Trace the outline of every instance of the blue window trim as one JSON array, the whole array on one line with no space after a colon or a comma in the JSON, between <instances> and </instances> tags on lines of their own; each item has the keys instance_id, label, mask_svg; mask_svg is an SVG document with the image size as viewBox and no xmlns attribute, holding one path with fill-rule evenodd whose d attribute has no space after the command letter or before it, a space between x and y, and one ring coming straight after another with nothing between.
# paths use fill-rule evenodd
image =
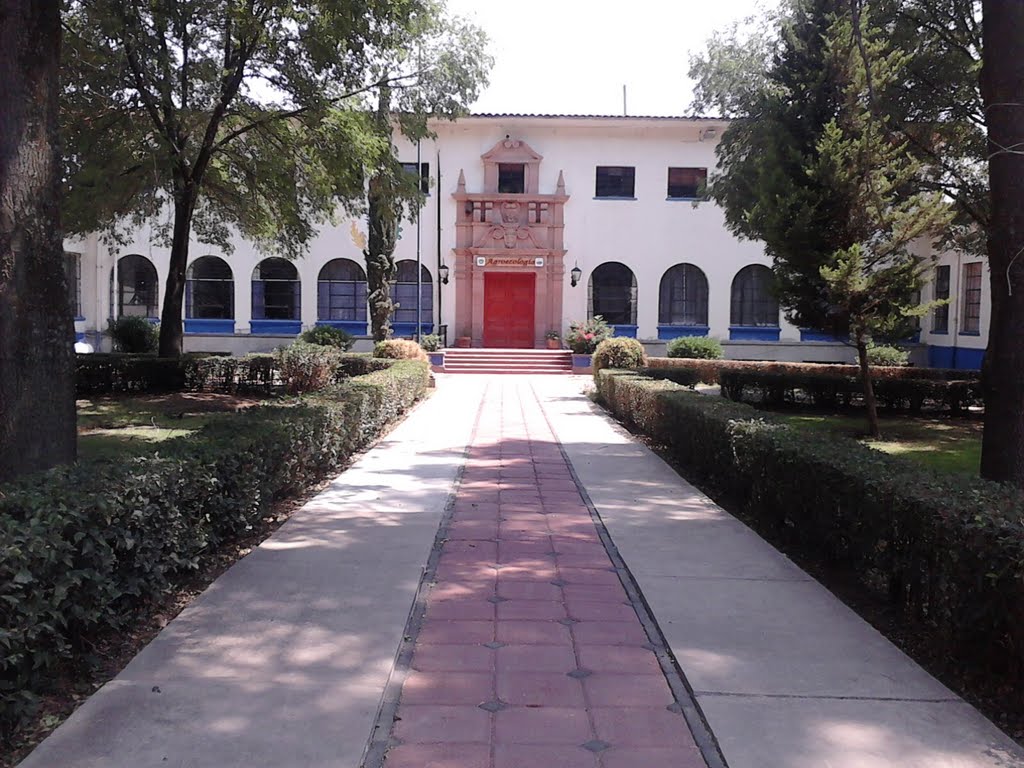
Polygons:
<instances>
[{"instance_id":1,"label":"blue window trim","mask_svg":"<svg viewBox=\"0 0 1024 768\"><path fill-rule=\"evenodd\" d=\"M842 339L826 332L812 329L808 329L800 328L800 338L801 342L818 342L841 343L845 343L849 341L848 339Z\"/></svg>"},{"instance_id":2,"label":"blue window trim","mask_svg":"<svg viewBox=\"0 0 1024 768\"><path fill-rule=\"evenodd\" d=\"M367 330L368 326L367 321L363 320L317 320L316 326L325 326L339 329L356 336L364 336L368 334Z\"/></svg>"},{"instance_id":3,"label":"blue window trim","mask_svg":"<svg viewBox=\"0 0 1024 768\"><path fill-rule=\"evenodd\" d=\"M709 326L703 325L682 325L660 324L657 327L659 340L669 340L682 337L704 337L708 335L709 331Z\"/></svg>"},{"instance_id":4,"label":"blue window trim","mask_svg":"<svg viewBox=\"0 0 1024 768\"><path fill-rule=\"evenodd\" d=\"M929 333L930 335L943 336L949 336L949 330L930 330Z\"/></svg>"},{"instance_id":5,"label":"blue window trim","mask_svg":"<svg viewBox=\"0 0 1024 768\"><path fill-rule=\"evenodd\" d=\"M710 202L711 199L708 197L666 197L666 201L671 202Z\"/></svg>"},{"instance_id":6,"label":"blue window trim","mask_svg":"<svg viewBox=\"0 0 1024 768\"><path fill-rule=\"evenodd\" d=\"M781 330L780 326L729 326L730 341L779 341Z\"/></svg>"},{"instance_id":7,"label":"blue window trim","mask_svg":"<svg viewBox=\"0 0 1024 768\"><path fill-rule=\"evenodd\" d=\"M600 200L623 201L636 201L638 198L634 196L633 197L623 196L594 196L593 200Z\"/></svg>"},{"instance_id":8,"label":"blue window trim","mask_svg":"<svg viewBox=\"0 0 1024 768\"><path fill-rule=\"evenodd\" d=\"M977 337L981 336L980 331L964 331L962 330L958 332L960 336Z\"/></svg>"},{"instance_id":9,"label":"blue window trim","mask_svg":"<svg viewBox=\"0 0 1024 768\"><path fill-rule=\"evenodd\" d=\"M79 322L83 322L87 319L83 316L75 316L74 321Z\"/></svg>"},{"instance_id":10,"label":"blue window trim","mask_svg":"<svg viewBox=\"0 0 1024 768\"><path fill-rule=\"evenodd\" d=\"M637 338L638 325L622 324L611 325L613 329L613 335L617 337Z\"/></svg>"},{"instance_id":11,"label":"blue window trim","mask_svg":"<svg viewBox=\"0 0 1024 768\"><path fill-rule=\"evenodd\" d=\"M416 327L416 322L392 322L393 335L401 337L411 337L415 335ZM421 334L429 334L433 333L433 322L424 322L420 324Z\"/></svg>"},{"instance_id":12,"label":"blue window trim","mask_svg":"<svg viewBox=\"0 0 1024 768\"><path fill-rule=\"evenodd\" d=\"M302 329L302 325L301 320L254 319L250 320L250 333L256 335L285 335L294 336L299 334Z\"/></svg>"},{"instance_id":13,"label":"blue window trim","mask_svg":"<svg viewBox=\"0 0 1024 768\"><path fill-rule=\"evenodd\" d=\"M184 329L186 334L204 334L233 335L235 332L235 320L232 318L186 318L184 321Z\"/></svg>"}]
</instances>

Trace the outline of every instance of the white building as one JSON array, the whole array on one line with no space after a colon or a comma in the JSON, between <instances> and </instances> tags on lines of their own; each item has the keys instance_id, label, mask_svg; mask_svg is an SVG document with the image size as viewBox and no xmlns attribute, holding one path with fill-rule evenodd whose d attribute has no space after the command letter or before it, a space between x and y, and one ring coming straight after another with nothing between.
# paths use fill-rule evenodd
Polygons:
<instances>
[{"instance_id":1,"label":"white building","mask_svg":"<svg viewBox=\"0 0 1024 768\"><path fill-rule=\"evenodd\" d=\"M700 182L715 163L714 147L727 123L714 119L578 116L478 115L434 125L437 136L419 146L423 178L429 178L429 192L419 223L405 222L396 253L399 264L395 334L412 335L418 315L426 332L442 331L450 345L543 347L547 331L564 332L571 321L601 313L621 335L636 336L652 346L679 335L709 335L725 341L728 356L736 358L850 362L850 348L788 324L766 290L769 262L760 243L736 240L725 227L723 213L713 203L695 200ZM187 350L269 350L318 322L340 326L358 336L369 333L364 264L358 233L366 223L346 221L322 229L304 258L294 262L268 258L240 239L230 257L198 242L191 243L185 317ZM115 253L94 236L66 244L77 269L78 336L95 343L113 312L158 318L169 254L142 228L131 243ZM978 368L988 329L987 275L982 261L947 254L938 261L937 279L926 291L952 301L922 322L920 343L914 350L917 363ZM416 147L401 144L398 157L415 171ZM417 252L421 263L422 302L417 313ZM120 291L111 291L115 257Z\"/></svg>"}]
</instances>

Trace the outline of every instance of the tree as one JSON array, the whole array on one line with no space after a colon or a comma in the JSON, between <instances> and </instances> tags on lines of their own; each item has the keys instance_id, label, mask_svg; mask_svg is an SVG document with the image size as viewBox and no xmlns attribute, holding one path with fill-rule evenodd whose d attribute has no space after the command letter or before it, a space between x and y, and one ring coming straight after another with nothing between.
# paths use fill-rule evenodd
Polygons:
<instances>
[{"instance_id":1,"label":"tree","mask_svg":"<svg viewBox=\"0 0 1024 768\"><path fill-rule=\"evenodd\" d=\"M61 31L59 0L0 0L0 153L0 481L76 459L76 431L73 359L74 331L66 281L59 209L60 167L57 137Z\"/></svg>"},{"instance_id":2,"label":"tree","mask_svg":"<svg viewBox=\"0 0 1024 768\"><path fill-rule=\"evenodd\" d=\"M377 133L393 147L395 130L412 143L432 135L428 125L429 119L454 119L466 112L487 80L487 74L493 62L486 52L487 38L479 28L458 19L453 20L437 13L423 15L411 26L406 41L393 45L389 57L381 59L375 66L375 76L383 83L399 82L411 84L399 89L386 85L378 88L374 123ZM377 166L371 169L367 192L369 234L364 255L366 262L372 334L376 342L391 336L390 319L396 307L391 298L391 288L396 270L394 255L403 218L418 218L424 200L419 170L412 174L406 172L392 151L382 155Z\"/></svg>"},{"instance_id":3,"label":"tree","mask_svg":"<svg viewBox=\"0 0 1024 768\"><path fill-rule=\"evenodd\" d=\"M991 224L988 234L988 253L991 278L991 323L983 371L985 414L981 467L982 475L990 479L1008 482L1024 487L1024 309L1024 265L1021 258L1024 249L1024 41L1024 3L984 0L984 60L981 82L988 130L989 176L991 191Z\"/></svg>"},{"instance_id":4,"label":"tree","mask_svg":"<svg viewBox=\"0 0 1024 768\"><path fill-rule=\"evenodd\" d=\"M63 120L67 128L68 225L75 233L103 229L115 240L145 221L161 219L156 234L171 250L161 323L160 355L173 356L182 352L182 306L190 238L230 251L233 229L264 248L292 258L302 254L317 225L331 217L340 204L352 212L363 208L365 172L391 151L386 138L376 133L361 97L385 82L398 89L405 83L373 77L379 66L424 18L441 12L444 6L429 0L314 0L310 2L214 0L162 0L148 4L132 0L71 0L67 15L69 38Z\"/></svg>"}]
</instances>

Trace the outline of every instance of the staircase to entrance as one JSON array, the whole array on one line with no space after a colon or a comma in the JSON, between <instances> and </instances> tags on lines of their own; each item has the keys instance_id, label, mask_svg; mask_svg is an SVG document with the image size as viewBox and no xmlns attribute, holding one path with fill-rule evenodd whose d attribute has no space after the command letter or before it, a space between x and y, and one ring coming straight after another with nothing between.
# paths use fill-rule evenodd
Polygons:
<instances>
[{"instance_id":1,"label":"staircase to entrance","mask_svg":"<svg viewBox=\"0 0 1024 768\"><path fill-rule=\"evenodd\" d=\"M507 374L572 374L572 355L570 351L527 349L502 349L498 348L472 349L450 348L445 350L444 371L448 373Z\"/></svg>"}]
</instances>

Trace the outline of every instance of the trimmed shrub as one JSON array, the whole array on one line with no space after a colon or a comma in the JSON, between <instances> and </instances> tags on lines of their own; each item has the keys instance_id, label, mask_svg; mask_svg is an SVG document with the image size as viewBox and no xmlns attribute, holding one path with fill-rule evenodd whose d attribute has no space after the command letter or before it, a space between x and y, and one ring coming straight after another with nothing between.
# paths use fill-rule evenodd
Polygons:
<instances>
[{"instance_id":1,"label":"trimmed shrub","mask_svg":"<svg viewBox=\"0 0 1024 768\"><path fill-rule=\"evenodd\" d=\"M891 345L881 345L869 344L867 348L868 363L872 366L904 366L908 365L909 359L909 352ZM854 364L860 363L855 357Z\"/></svg>"},{"instance_id":2,"label":"trimmed shrub","mask_svg":"<svg viewBox=\"0 0 1024 768\"><path fill-rule=\"evenodd\" d=\"M280 376L287 392L294 395L321 390L335 381L340 360L340 352L332 347L297 342L287 347L283 347L276 352L276 360Z\"/></svg>"},{"instance_id":3,"label":"trimmed shrub","mask_svg":"<svg viewBox=\"0 0 1024 768\"><path fill-rule=\"evenodd\" d=\"M121 317L108 321L107 333L111 338L115 351L134 354L145 353L154 353L158 350L159 336L159 326L152 323L147 318L135 317Z\"/></svg>"},{"instance_id":4,"label":"trimmed shrub","mask_svg":"<svg viewBox=\"0 0 1024 768\"><path fill-rule=\"evenodd\" d=\"M308 329L299 335L299 340L304 343L321 346L332 347L344 352L349 350L354 343L355 339L352 335L341 329L330 326L319 325Z\"/></svg>"},{"instance_id":5,"label":"trimmed shrub","mask_svg":"<svg viewBox=\"0 0 1024 768\"><path fill-rule=\"evenodd\" d=\"M439 335L435 334L422 335L419 342L422 349L427 352L435 352L441 347L441 339Z\"/></svg>"},{"instance_id":6,"label":"trimmed shrub","mask_svg":"<svg viewBox=\"0 0 1024 768\"><path fill-rule=\"evenodd\" d=\"M891 602L920 625L924 640L939 654L1004 680L1008 689L1019 690L1024 681L1024 495L1010 487L973 478L936 473L864 446L849 438L795 428L745 405L691 393L667 381L654 381L635 374L604 370L597 378L598 395L620 420L666 445L692 478L726 491L731 502L769 536L815 553L860 581L862 587Z\"/></svg>"},{"instance_id":7,"label":"trimmed shrub","mask_svg":"<svg viewBox=\"0 0 1024 768\"><path fill-rule=\"evenodd\" d=\"M397 359L428 360L421 346L414 341L403 339L389 339L375 343L372 355L374 358Z\"/></svg>"},{"instance_id":8,"label":"trimmed shrub","mask_svg":"<svg viewBox=\"0 0 1024 768\"><path fill-rule=\"evenodd\" d=\"M720 359L723 355L723 348L719 340L711 337L685 336L670 340L667 344L667 357L672 358L703 359Z\"/></svg>"},{"instance_id":9,"label":"trimmed shrub","mask_svg":"<svg viewBox=\"0 0 1024 768\"><path fill-rule=\"evenodd\" d=\"M671 380L688 387L698 382L721 385L723 395L737 401L752 401L776 405L786 402L804 401L824 406L848 405L861 397L862 389L858 366L821 364L651 358L646 372L653 377ZM871 373L879 403L882 407L918 410L927 403L957 413L982 399L978 373L968 371L891 366L871 368Z\"/></svg>"},{"instance_id":10,"label":"trimmed shrub","mask_svg":"<svg viewBox=\"0 0 1024 768\"><path fill-rule=\"evenodd\" d=\"M592 363L594 374L603 368L626 369L634 370L646 366L647 359L643 346L637 339L616 337L603 340L597 347L593 355Z\"/></svg>"},{"instance_id":11,"label":"trimmed shrub","mask_svg":"<svg viewBox=\"0 0 1024 768\"><path fill-rule=\"evenodd\" d=\"M88 663L92 643L105 633L130 627L138 611L185 581L203 558L215 556L218 548L245 535L263 520L273 499L296 494L337 470L353 452L364 447L425 392L429 376L426 364L400 360L379 371L321 390L294 406L258 406L209 425L195 435L165 442L159 453L115 463L93 463L56 469L0 488L0 740L31 712L34 697L49 690L69 667Z\"/></svg>"},{"instance_id":12,"label":"trimmed shrub","mask_svg":"<svg viewBox=\"0 0 1024 768\"><path fill-rule=\"evenodd\" d=\"M612 337L614 331L599 314L591 319L583 322L577 321L570 323L569 330L565 337L565 342L573 353L580 354L593 354L600 342Z\"/></svg>"}]
</instances>

